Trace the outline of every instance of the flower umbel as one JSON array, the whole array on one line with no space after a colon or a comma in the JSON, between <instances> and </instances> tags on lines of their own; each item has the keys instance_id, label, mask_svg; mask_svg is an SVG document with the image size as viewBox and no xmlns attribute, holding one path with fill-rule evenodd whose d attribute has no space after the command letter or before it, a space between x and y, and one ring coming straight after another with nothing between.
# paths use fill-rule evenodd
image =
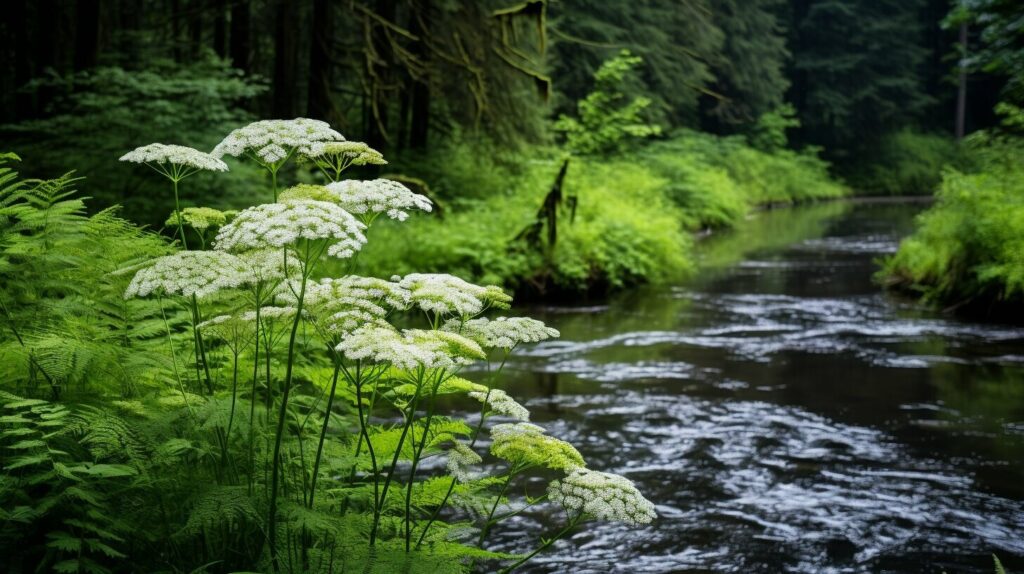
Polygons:
<instances>
[{"instance_id":1,"label":"flower umbel","mask_svg":"<svg viewBox=\"0 0 1024 574\"><path fill-rule=\"evenodd\" d=\"M168 176L167 169L159 167L163 164L170 164L184 168L187 172L181 178L198 170L219 171L227 171L228 167L225 163L213 155L200 151L190 147L157 143L139 147L121 157L119 161L148 164L157 164L157 169Z\"/></svg>"},{"instance_id":2,"label":"flower umbel","mask_svg":"<svg viewBox=\"0 0 1024 574\"><path fill-rule=\"evenodd\" d=\"M211 295L223 289L238 287L250 281L251 277L242 261L237 257L228 253L212 251L183 251L155 259L152 265L138 271L128 285L124 298L145 297L151 294L193 296L201 298Z\"/></svg>"},{"instance_id":3,"label":"flower umbel","mask_svg":"<svg viewBox=\"0 0 1024 574\"><path fill-rule=\"evenodd\" d=\"M410 292L412 303L427 312L439 315L457 315L465 318L478 314L488 307L507 308L511 302L511 298L496 286L483 287L469 283L457 277L445 274L411 274L400 279L399 284Z\"/></svg>"},{"instance_id":4,"label":"flower umbel","mask_svg":"<svg viewBox=\"0 0 1024 574\"><path fill-rule=\"evenodd\" d=\"M552 481L548 488L549 499L558 503L571 513L584 514L598 520L618 521L633 525L649 524L656 516L654 505L642 496L631 481L620 475L579 468L571 471L564 479Z\"/></svg>"},{"instance_id":5,"label":"flower umbel","mask_svg":"<svg viewBox=\"0 0 1024 574\"><path fill-rule=\"evenodd\" d=\"M448 451L447 470L450 475L458 481L464 483L474 480L476 477L474 472L472 472L471 467L482 462L482 458L475 452L466 445L460 442L455 442L454 446Z\"/></svg>"},{"instance_id":6,"label":"flower umbel","mask_svg":"<svg viewBox=\"0 0 1024 574\"><path fill-rule=\"evenodd\" d=\"M367 242L362 230L366 227L347 212L334 204L318 201L295 202L265 204L246 209L238 214L232 222L221 228L215 239L216 248L224 251L239 252L255 249L277 248L294 245L301 240L315 241L322 240L331 242L326 253L335 258L349 258Z\"/></svg>"},{"instance_id":7,"label":"flower umbel","mask_svg":"<svg viewBox=\"0 0 1024 574\"><path fill-rule=\"evenodd\" d=\"M331 183L326 186L333 196L333 200L347 210L361 218L367 224L382 212L392 219L402 221L408 219L410 209L418 209L428 212L432 210L432 202L425 196L414 193L401 183L386 179L377 179L373 180L345 180Z\"/></svg>"},{"instance_id":8,"label":"flower umbel","mask_svg":"<svg viewBox=\"0 0 1024 574\"><path fill-rule=\"evenodd\" d=\"M323 121L304 118L297 118L290 120L264 120L255 122L233 131L213 149L211 155L217 158L227 155L239 157L248 153L264 164L272 165L284 160L294 151L307 155L318 153L326 142L344 140L343 136Z\"/></svg>"},{"instance_id":9,"label":"flower umbel","mask_svg":"<svg viewBox=\"0 0 1024 574\"><path fill-rule=\"evenodd\" d=\"M177 226L181 224L190 226L201 233L212 227L219 227L224 225L227 220L227 213L216 209L205 207L187 207L178 212L172 212L165 223L168 226Z\"/></svg>"},{"instance_id":10,"label":"flower umbel","mask_svg":"<svg viewBox=\"0 0 1024 574\"><path fill-rule=\"evenodd\" d=\"M478 342L483 348L500 348L509 350L521 343L532 343L560 336L558 330L546 326L543 322L525 317L500 317L494 320L479 318L466 321L451 320L443 326L444 330L459 333Z\"/></svg>"},{"instance_id":11,"label":"flower umbel","mask_svg":"<svg viewBox=\"0 0 1024 574\"><path fill-rule=\"evenodd\" d=\"M524 422L528 422L530 415L529 411L510 396L504 391L499 389L491 389L486 392L473 391L468 393L468 396L477 400L487 405L492 412Z\"/></svg>"},{"instance_id":12,"label":"flower umbel","mask_svg":"<svg viewBox=\"0 0 1024 574\"><path fill-rule=\"evenodd\" d=\"M492 426L490 433L492 438L491 453L495 456L511 463L515 466L530 467L538 466L558 470L571 471L585 466L582 455L569 443L546 435L543 428L527 422L510 423Z\"/></svg>"}]
</instances>

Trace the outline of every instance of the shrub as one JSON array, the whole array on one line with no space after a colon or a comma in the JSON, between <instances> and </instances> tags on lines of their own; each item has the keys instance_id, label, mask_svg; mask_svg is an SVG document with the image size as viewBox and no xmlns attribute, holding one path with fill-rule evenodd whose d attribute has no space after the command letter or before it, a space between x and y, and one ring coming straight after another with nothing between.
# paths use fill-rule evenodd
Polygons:
<instances>
[{"instance_id":1,"label":"shrub","mask_svg":"<svg viewBox=\"0 0 1024 574\"><path fill-rule=\"evenodd\" d=\"M884 136L875 144L865 160L852 168L847 176L849 182L859 193L873 195L925 195L934 193L941 182L943 168L962 166L955 141L947 136L923 133L905 129Z\"/></svg>"}]
</instances>

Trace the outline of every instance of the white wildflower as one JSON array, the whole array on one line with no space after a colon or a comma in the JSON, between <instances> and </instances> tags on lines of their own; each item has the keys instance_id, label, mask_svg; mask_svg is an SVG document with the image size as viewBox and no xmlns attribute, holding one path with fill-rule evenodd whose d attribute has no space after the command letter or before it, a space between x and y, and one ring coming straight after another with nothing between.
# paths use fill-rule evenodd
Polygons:
<instances>
[{"instance_id":1,"label":"white wildflower","mask_svg":"<svg viewBox=\"0 0 1024 574\"><path fill-rule=\"evenodd\" d=\"M283 203L295 201L305 201L310 200L331 202L334 203L335 196L326 186L310 184L298 184L286 189L279 194L277 200L279 203Z\"/></svg>"},{"instance_id":2,"label":"white wildflower","mask_svg":"<svg viewBox=\"0 0 1024 574\"><path fill-rule=\"evenodd\" d=\"M253 333L251 322L240 316L232 315L219 315L196 325L199 330L223 341L234 351L239 351L247 345Z\"/></svg>"},{"instance_id":3,"label":"white wildflower","mask_svg":"<svg viewBox=\"0 0 1024 574\"><path fill-rule=\"evenodd\" d=\"M596 519L622 522L633 525L648 524L656 518L655 506L637 490L633 482L622 476L580 468L572 471L564 479L552 481L548 488L549 499L558 503L571 513L581 513Z\"/></svg>"},{"instance_id":4,"label":"white wildflower","mask_svg":"<svg viewBox=\"0 0 1024 574\"><path fill-rule=\"evenodd\" d=\"M250 281L251 277L242 261L237 257L227 253L211 251L183 251L155 259L152 265L138 271L131 281L124 294L125 298L144 297L154 293L161 295L176 295L205 297L223 289L238 287Z\"/></svg>"},{"instance_id":5,"label":"white wildflower","mask_svg":"<svg viewBox=\"0 0 1024 574\"><path fill-rule=\"evenodd\" d=\"M304 201L258 205L240 212L231 222L220 229L215 241L218 250L237 252L255 249L278 248L294 244L302 240L325 240L333 242L326 251L329 256L340 258L351 257L367 240L362 232L365 226L340 207L331 203L316 201Z\"/></svg>"},{"instance_id":6,"label":"white wildflower","mask_svg":"<svg viewBox=\"0 0 1024 574\"><path fill-rule=\"evenodd\" d=\"M472 470L471 467L482 462L482 458L475 452L465 444L456 441L453 447L448 451L447 466L448 473L459 482L464 483L469 482L475 479L475 474Z\"/></svg>"},{"instance_id":7,"label":"white wildflower","mask_svg":"<svg viewBox=\"0 0 1024 574\"><path fill-rule=\"evenodd\" d=\"M365 360L373 363L388 364L404 370L413 370L417 368L449 368L483 357L483 352L476 343L454 334L435 331L409 330L400 333L392 327L375 324L370 324L351 331L335 349L351 360Z\"/></svg>"},{"instance_id":8,"label":"white wildflower","mask_svg":"<svg viewBox=\"0 0 1024 574\"><path fill-rule=\"evenodd\" d=\"M233 131L213 149L212 155L218 158L227 155L239 157L249 153L265 164L275 164L285 159L293 152L309 155L319 153L326 142L344 140L343 136L331 128L326 122L304 118L298 118L290 120L264 120L255 122Z\"/></svg>"},{"instance_id":9,"label":"white wildflower","mask_svg":"<svg viewBox=\"0 0 1024 574\"><path fill-rule=\"evenodd\" d=\"M297 308L288 306L264 306L259 309L260 321L274 321L293 318L297 312ZM256 311L246 311L241 317L243 321L252 322L256 321Z\"/></svg>"},{"instance_id":10,"label":"white wildflower","mask_svg":"<svg viewBox=\"0 0 1024 574\"><path fill-rule=\"evenodd\" d=\"M385 212L389 218L401 221L407 220L410 209L418 209L429 212L432 208L432 202L425 196L414 193L401 183L386 179L377 179L373 180L346 180L330 183L326 187L334 196L334 200L345 209L367 221Z\"/></svg>"},{"instance_id":11,"label":"white wildflower","mask_svg":"<svg viewBox=\"0 0 1024 574\"><path fill-rule=\"evenodd\" d=\"M354 141L337 141L323 144L319 149L307 156L315 160L334 160L339 166L360 165L383 165L387 164L381 153L368 146L366 143Z\"/></svg>"},{"instance_id":12,"label":"white wildflower","mask_svg":"<svg viewBox=\"0 0 1024 574\"><path fill-rule=\"evenodd\" d=\"M164 225L176 227L180 224L191 226L198 231L202 232L211 227L219 227L224 225L227 220L227 213L216 209L205 207L186 207L180 211L180 222L178 212L172 212Z\"/></svg>"},{"instance_id":13,"label":"white wildflower","mask_svg":"<svg viewBox=\"0 0 1024 574\"><path fill-rule=\"evenodd\" d=\"M367 323L382 323L391 310L405 310L409 304L409 293L396 283L381 279L353 275L337 279L325 278L315 282L308 283L304 299L304 306L319 324L328 331L334 333L348 333ZM298 285L290 290L285 290L280 297L291 304L297 303Z\"/></svg>"},{"instance_id":14,"label":"white wildflower","mask_svg":"<svg viewBox=\"0 0 1024 574\"><path fill-rule=\"evenodd\" d=\"M479 318L466 321L450 320L441 328L445 330L459 333L476 341L486 348L494 348L511 349L521 343L533 343L552 338L556 338L560 335L557 330L546 326L543 322L525 317L501 317L494 320Z\"/></svg>"},{"instance_id":15,"label":"white wildflower","mask_svg":"<svg viewBox=\"0 0 1024 574\"><path fill-rule=\"evenodd\" d=\"M240 253L238 257L242 262L251 277L251 283L255 284L276 282L285 278L284 255L282 249L271 249L257 249ZM287 256L292 259L297 258L297 254L291 253ZM298 269L288 269L294 272Z\"/></svg>"},{"instance_id":16,"label":"white wildflower","mask_svg":"<svg viewBox=\"0 0 1024 574\"><path fill-rule=\"evenodd\" d=\"M468 393L468 396L477 400L482 403L486 404L492 412L524 422L528 422L530 415L528 410L516 401L504 391L499 389L491 389L486 392L473 391Z\"/></svg>"},{"instance_id":17,"label":"white wildflower","mask_svg":"<svg viewBox=\"0 0 1024 574\"><path fill-rule=\"evenodd\" d=\"M167 163L195 170L222 171L227 171L228 167L225 163L213 155L185 146L154 143L139 147L121 157L120 160L134 163L163 164Z\"/></svg>"},{"instance_id":18,"label":"white wildflower","mask_svg":"<svg viewBox=\"0 0 1024 574\"><path fill-rule=\"evenodd\" d=\"M547 435L542 427L526 422L519 422L494 425L489 432L492 438L491 453L495 456L509 462L514 466L523 467L534 467L539 466L557 470L571 471L585 466L582 455L569 443Z\"/></svg>"},{"instance_id":19,"label":"white wildflower","mask_svg":"<svg viewBox=\"0 0 1024 574\"><path fill-rule=\"evenodd\" d=\"M512 299L497 286L483 287L469 283L459 278L445 274L410 274L400 280L399 284L410 292L412 303L425 311L441 315L458 315L464 317L476 315L488 307L507 308Z\"/></svg>"}]
</instances>

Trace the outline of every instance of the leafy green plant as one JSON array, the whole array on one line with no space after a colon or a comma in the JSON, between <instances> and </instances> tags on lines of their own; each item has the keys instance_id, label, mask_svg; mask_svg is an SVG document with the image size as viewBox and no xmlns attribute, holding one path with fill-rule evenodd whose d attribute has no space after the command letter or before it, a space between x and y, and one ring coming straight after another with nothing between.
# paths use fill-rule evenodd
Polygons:
<instances>
[{"instance_id":1,"label":"leafy green plant","mask_svg":"<svg viewBox=\"0 0 1024 574\"><path fill-rule=\"evenodd\" d=\"M0 252L7 310L0 359L11 391L0 396L0 511L22 526L3 529L0 549L17 571L36 561L65 572L104 572L118 570L462 572L478 567L511 571L587 520L616 520L642 525L654 519L654 507L623 477L590 470L577 450L529 422L529 411L495 386L505 362L517 347L557 336L557 332L532 319L491 317L512 301L499 287L473 285L451 275L412 273L389 280L353 274L369 228L431 209L431 202L394 181L339 179L352 162L329 162L327 186L299 185L277 193L278 200L233 213L175 210L176 241L136 228L107 211L88 217L82 201L71 197L71 176L48 182L19 181L7 167L0 171ZM273 175L296 155L316 163L329 127L308 119L252 123L214 150L255 159ZM565 523L525 556L493 552L487 544L493 526L529 507L553 502L565 510ZM125 157L148 164L173 181L215 158L196 150L147 146ZM500 365L475 383L463 377L466 366L479 361ZM479 413L463 418L444 411L454 401ZM536 492L535 477L563 477ZM206 240L187 242L185 224ZM159 515L159 533L148 527Z\"/></svg>"},{"instance_id":2,"label":"leafy green plant","mask_svg":"<svg viewBox=\"0 0 1024 574\"><path fill-rule=\"evenodd\" d=\"M627 78L643 60L624 49L616 56L604 62L594 74L594 87L591 93L577 103L578 118L561 115L554 125L555 130L564 134L566 148L576 154L608 154L624 150L631 141L661 134L661 128L644 119L644 111L651 105L651 99L640 96L629 100L623 92L623 85Z\"/></svg>"}]
</instances>

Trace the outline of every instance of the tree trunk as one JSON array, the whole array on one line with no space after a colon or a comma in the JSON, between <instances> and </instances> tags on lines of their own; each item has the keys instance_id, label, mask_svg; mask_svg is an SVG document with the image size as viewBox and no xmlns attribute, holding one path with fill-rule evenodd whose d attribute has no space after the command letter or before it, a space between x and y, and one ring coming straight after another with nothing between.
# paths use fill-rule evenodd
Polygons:
<instances>
[{"instance_id":1,"label":"tree trunk","mask_svg":"<svg viewBox=\"0 0 1024 574\"><path fill-rule=\"evenodd\" d=\"M276 13L275 54L272 109L275 117L282 119L288 119L295 116L294 86L296 81L297 47L297 18L296 7L286 0L278 0Z\"/></svg>"},{"instance_id":2,"label":"tree trunk","mask_svg":"<svg viewBox=\"0 0 1024 574\"><path fill-rule=\"evenodd\" d=\"M334 30L333 13L330 0L313 0L312 35L310 48L308 93L307 98L307 116L333 123L337 123L331 98L331 86L332 74L331 51Z\"/></svg>"},{"instance_id":3,"label":"tree trunk","mask_svg":"<svg viewBox=\"0 0 1024 574\"><path fill-rule=\"evenodd\" d=\"M251 17L249 0L234 0L231 9L230 36L230 57L234 67L246 73L250 72L250 39Z\"/></svg>"},{"instance_id":4,"label":"tree trunk","mask_svg":"<svg viewBox=\"0 0 1024 574\"><path fill-rule=\"evenodd\" d=\"M189 6L187 19L188 25L189 39L188 52L190 60L194 61L198 59L202 48L203 22L203 14L205 9L204 0L192 0Z\"/></svg>"},{"instance_id":5,"label":"tree trunk","mask_svg":"<svg viewBox=\"0 0 1024 574\"><path fill-rule=\"evenodd\" d=\"M182 13L181 4L181 0L170 0L171 45L172 47L172 56L175 62L181 62L183 58L181 47L181 37L180 39Z\"/></svg>"},{"instance_id":6,"label":"tree trunk","mask_svg":"<svg viewBox=\"0 0 1024 574\"><path fill-rule=\"evenodd\" d=\"M427 145L429 125L430 95L429 76L413 81L411 93L411 118L410 123L409 146L414 149L424 149ZM431 10L431 0L421 0L418 7L419 18L414 17L411 27L415 35L420 36L429 33ZM414 45L414 53L423 63L428 75L430 68L430 52L426 47L425 42L421 41Z\"/></svg>"},{"instance_id":7,"label":"tree trunk","mask_svg":"<svg viewBox=\"0 0 1024 574\"><path fill-rule=\"evenodd\" d=\"M966 22L961 22L959 30L960 54L958 80L958 88L956 108L955 133L957 141L962 140L965 134L966 108L967 92L967 72L966 67L968 32L968 26Z\"/></svg>"},{"instance_id":8,"label":"tree trunk","mask_svg":"<svg viewBox=\"0 0 1024 574\"><path fill-rule=\"evenodd\" d=\"M390 137L388 133L389 119L389 89L392 77L392 67L394 63L394 54L383 27L378 23L372 23L371 41L379 61L366 60L367 76L369 83L369 114L366 137L367 143L377 149L386 149ZM376 0L374 11L376 15L389 22L395 22L397 4L392 0Z\"/></svg>"},{"instance_id":9,"label":"tree trunk","mask_svg":"<svg viewBox=\"0 0 1024 574\"><path fill-rule=\"evenodd\" d=\"M94 68L98 62L100 29L100 0L78 0L76 7L75 44L74 63L75 70L79 71Z\"/></svg>"},{"instance_id":10,"label":"tree trunk","mask_svg":"<svg viewBox=\"0 0 1024 574\"><path fill-rule=\"evenodd\" d=\"M226 18L227 12L227 0L214 0L213 4L215 12L213 22L213 48L215 52L219 57L223 58L227 56L227 22Z\"/></svg>"}]
</instances>

